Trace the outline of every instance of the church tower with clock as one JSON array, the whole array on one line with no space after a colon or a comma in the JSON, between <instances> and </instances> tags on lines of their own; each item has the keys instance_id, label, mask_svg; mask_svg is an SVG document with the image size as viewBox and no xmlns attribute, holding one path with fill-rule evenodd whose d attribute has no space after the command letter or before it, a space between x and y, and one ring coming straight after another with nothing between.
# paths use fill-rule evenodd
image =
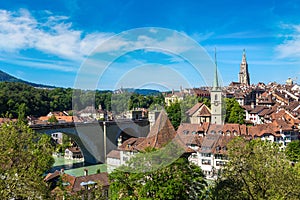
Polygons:
<instances>
[{"instance_id":1,"label":"church tower with clock","mask_svg":"<svg viewBox=\"0 0 300 200\"><path fill-rule=\"evenodd\" d=\"M215 52L215 69L213 85L211 92L211 124L215 124L222 125L224 124L223 106L222 97L222 89L220 85L219 84L217 67L216 54Z\"/></svg>"}]
</instances>

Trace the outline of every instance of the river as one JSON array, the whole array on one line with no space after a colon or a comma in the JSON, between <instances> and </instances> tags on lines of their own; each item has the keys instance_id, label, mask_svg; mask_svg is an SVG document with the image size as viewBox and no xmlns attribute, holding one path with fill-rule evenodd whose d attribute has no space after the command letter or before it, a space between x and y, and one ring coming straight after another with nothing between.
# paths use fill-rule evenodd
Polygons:
<instances>
[{"instance_id":1,"label":"river","mask_svg":"<svg viewBox=\"0 0 300 200\"><path fill-rule=\"evenodd\" d=\"M106 164L91 164L85 163L81 160L74 160L66 159L63 157L53 156L55 160L55 162L53 166L49 171L51 173L52 173L56 170L61 171L59 170L64 169L64 172L71 175L76 176L83 176L84 174L84 169L88 169L88 174L96 174L100 169L100 172L107 172L107 168Z\"/></svg>"}]
</instances>

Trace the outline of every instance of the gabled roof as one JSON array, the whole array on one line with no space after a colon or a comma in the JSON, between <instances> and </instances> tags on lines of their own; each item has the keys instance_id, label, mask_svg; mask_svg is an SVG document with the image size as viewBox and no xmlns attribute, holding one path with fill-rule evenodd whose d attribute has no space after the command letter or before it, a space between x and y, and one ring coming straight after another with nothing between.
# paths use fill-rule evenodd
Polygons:
<instances>
[{"instance_id":1,"label":"gabled roof","mask_svg":"<svg viewBox=\"0 0 300 200\"><path fill-rule=\"evenodd\" d=\"M208 133L210 134L207 134L202 143L201 149L200 152L203 153L212 153L218 141L221 136L220 134L214 134Z\"/></svg>"},{"instance_id":2,"label":"gabled roof","mask_svg":"<svg viewBox=\"0 0 300 200\"><path fill-rule=\"evenodd\" d=\"M55 172L51 173L49 173L45 176L44 181L47 182L55 178L60 176L61 173L57 170Z\"/></svg>"},{"instance_id":3,"label":"gabled roof","mask_svg":"<svg viewBox=\"0 0 300 200\"><path fill-rule=\"evenodd\" d=\"M260 137L264 135L273 135L277 137L282 136L279 133L279 131L276 126L273 125L275 124L259 124L255 126L252 126L248 127L248 132L252 137L256 137L254 136Z\"/></svg>"},{"instance_id":4,"label":"gabled roof","mask_svg":"<svg viewBox=\"0 0 300 200\"><path fill-rule=\"evenodd\" d=\"M92 182L96 183L98 182L103 186L101 187L105 187L109 186L108 172L104 172L102 173L95 174L84 176L76 177L66 174L64 174L62 178L63 182L70 184L65 188L71 192L77 192L81 190L82 188L82 183Z\"/></svg>"},{"instance_id":5,"label":"gabled roof","mask_svg":"<svg viewBox=\"0 0 300 200\"><path fill-rule=\"evenodd\" d=\"M113 150L109 152L106 157L109 158L113 158L120 159L120 151L118 150Z\"/></svg>"},{"instance_id":6,"label":"gabled roof","mask_svg":"<svg viewBox=\"0 0 300 200\"><path fill-rule=\"evenodd\" d=\"M186 114L189 116L193 115L194 113L200 109L200 107L201 107L205 104L198 102L200 103L195 104L192 108L187 111Z\"/></svg>"},{"instance_id":7,"label":"gabled roof","mask_svg":"<svg viewBox=\"0 0 300 200\"><path fill-rule=\"evenodd\" d=\"M164 110L162 111L155 122L148 135L136 148L139 150L143 150L149 147L157 149L161 148L171 141L171 140L175 138L176 134L176 132L167 115Z\"/></svg>"},{"instance_id":8,"label":"gabled roof","mask_svg":"<svg viewBox=\"0 0 300 200\"><path fill-rule=\"evenodd\" d=\"M122 143L122 145L117 149L124 151L135 151L137 150L136 147L137 146L143 141L144 141L145 138L143 137L139 137L141 138L130 138Z\"/></svg>"},{"instance_id":9,"label":"gabled roof","mask_svg":"<svg viewBox=\"0 0 300 200\"><path fill-rule=\"evenodd\" d=\"M249 114L257 114L261 112L263 110L267 108L268 107L262 106L257 106L249 112L251 113Z\"/></svg>"},{"instance_id":10,"label":"gabled roof","mask_svg":"<svg viewBox=\"0 0 300 200\"><path fill-rule=\"evenodd\" d=\"M204 104L203 105L199 112L198 116L211 116L211 113L207 106Z\"/></svg>"},{"instance_id":11,"label":"gabled roof","mask_svg":"<svg viewBox=\"0 0 300 200\"><path fill-rule=\"evenodd\" d=\"M195 124L183 123L178 127L177 133L178 137L187 145L191 144L196 145L200 147L202 143L203 139L203 137L199 136L198 132L201 127L199 124Z\"/></svg>"},{"instance_id":12,"label":"gabled roof","mask_svg":"<svg viewBox=\"0 0 300 200\"><path fill-rule=\"evenodd\" d=\"M227 136L229 135L221 135L218 140L215 146L212 151L215 154L227 154L227 146L230 141L236 137L232 135Z\"/></svg>"},{"instance_id":13,"label":"gabled roof","mask_svg":"<svg viewBox=\"0 0 300 200\"><path fill-rule=\"evenodd\" d=\"M194 150L186 146L183 142L178 136L177 138L177 134L167 115L165 111L161 111L161 112L154 124L151 130L146 138L143 138L143 141L136 146L135 149L139 151L144 151L145 149L151 147L149 148L159 149L163 147L172 141L174 143L182 147L185 153L190 153L195 152Z\"/></svg>"}]
</instances>

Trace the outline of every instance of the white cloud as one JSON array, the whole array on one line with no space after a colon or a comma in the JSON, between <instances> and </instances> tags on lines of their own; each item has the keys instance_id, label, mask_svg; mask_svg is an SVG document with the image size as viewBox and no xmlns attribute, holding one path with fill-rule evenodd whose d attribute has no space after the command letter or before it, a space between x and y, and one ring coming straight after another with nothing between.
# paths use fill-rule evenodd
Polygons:
<instances>
[{"instance_id":1,"label":"white cloud","mask_svg":"<svg viewBox=\"0 0 300 200\"><path fill-rule=\"evenodd\" d=\"M287 30L287 32L293 31L291 32L293 33L288 33L284 35L285 39L282 44L278 45L275 49L275 50L277 53L278 58L282 59L286 58L294 60L300 60L300 25L284 25L281 27Z\"/></svg>"},{"instance_id":2,"label":"white cloud","mask_svg":"<svg viewBox=\"0 0 300 200\"><path fill-rule=\"evenodd\" d=\"M17 11L0 10L0 52L2 56L13 54L23 56L23 50L36 50L50 56L44 63L37 61L35 65L32 58L35 54L31 54L31 60L27 60L17 59L4 62L33 67L48 68L63 71L73 71L79 68L79 63L83 62L85 58L88 58L91 52L100 53L104 53L99 58L101 61L107 58L113 58L121 52L120 55L138 49L155 48L164 53L179 54L190 52L189 56L200 57L191 54L197 52L190 49L196 49L200 46L186 35L187 34L167 29L150 28L130 30L126 33L115 35L113 33L99 32L87 33L83 30L75 29L67 16L62 16L54 15L48 11L44 11L41 18L34 17L27 9L21 9ZM63 60L69 63L72 63L76 66L65 65L66 63L55 62L58 60ZM99 60L98 68L105 68L104 63ZM204 38L209 36L202 36Z\"/></svg>"},{"instance_id":3,"label":"white cloud","mask_svg":"<svg viewBox=\"0 0 300 200\"><path fill-rule=\"evenodd\" d=\"M48 15L45 22L37 21L26 9L21 9L15 12L4 10L0 10L0 52L17 52L26 49L36 49L43 52L72 60L81 60L98 44L102 41L108 38L111 34L107 33L94 33L83 35L83 31L79 30L74 30L71 23L65 22L68 18L67 16L57 16L49 15L49 11L44 13Z\"/></svg>"}]
</instances>

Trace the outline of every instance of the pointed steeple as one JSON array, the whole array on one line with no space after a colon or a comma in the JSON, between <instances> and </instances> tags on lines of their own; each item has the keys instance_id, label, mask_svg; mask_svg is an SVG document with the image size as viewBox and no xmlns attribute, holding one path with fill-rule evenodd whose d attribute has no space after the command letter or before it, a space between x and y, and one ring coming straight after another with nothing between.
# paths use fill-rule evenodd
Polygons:
<instances>
[{"instance_id":1,"label":"pointed steeple","mask_svg":"<svg viewBox=\"0 0 300 200\"><path fill-rule=\"evenodd\" d=\"M250 79L248 69L248 64L246 58L246 53L244 48L243 50L242 61L240 65L239 80L239 81L241 84L250 85Z\"/></svg>"},{"instance_id":2,"label":"pointed steeple","mask_svg":"<svg viewBox=\"0 0 300 200\"><path fill-rule=\"evenodd\" d=\"M213 124L218 124L222 125L224 122L223 118L223 114L222 95L222 89L220 85L219 84L218 73L217 66L216 49L215 51L215 67L214 78L213 87L211 91L211 121L209 121Z\"/></svg>"},{"instance_id":3,"label":"pointed steeple","mask_svg":"<svg viewBox=\"0 0 300 200\"><path fill-rule=\"evenodd\" d=\"M246 58L246 53L244 48L243 50L242 63L247 63Z\"/></svg>"},{"instance_id":4,"label":"pointed steeple","mask_svg":"<svg viewBox=\"0 0 300 200\"><path fill-rule=\"evenodd\" d=\"M213 89L215 89L219 88L219 86L218 73L217 66L216 51L216 47L215 50L215 72L214 76Z\"/></svg>"}]
</instances>

